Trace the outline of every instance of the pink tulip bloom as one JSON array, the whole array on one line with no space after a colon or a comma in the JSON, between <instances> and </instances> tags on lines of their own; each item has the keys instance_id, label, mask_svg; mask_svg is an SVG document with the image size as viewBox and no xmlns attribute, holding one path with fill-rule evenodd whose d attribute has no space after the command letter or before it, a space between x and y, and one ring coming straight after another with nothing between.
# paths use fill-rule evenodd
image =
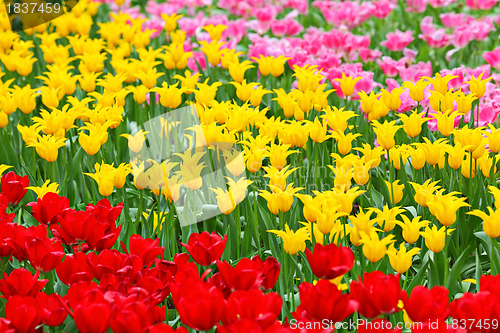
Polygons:
<instances>
[{"instance_id":1,"label":"pink tulip bloom","mask_svg":"<svg viewBox=\"0 0 500 333\"><path fill-rule=\"evenodd\" d=\"M401 51L407 46L414 40L412 31L403 32L399 30L394 31L396 32L391 32L386 35L386 40L380 43L381 45L394 52Z\"/></svg>"},{"instance_id":2,"label":"pink tulip bloom","mask_svg":"<svg viewBox=\"0 0 500 333\"><path fill-rule=\"evenodd\" d=\"M307 15L308 9L308 5L309 5L307 0L287 0L283 5L284 8L291 8L297 10L300 14Z\"/></svg>"},{"instance_id":3,"label":"pink tulip bloom","mask_svg":"<svg viewBox=\"0 0 500 333\"><path fill-rule=\"evenodd\" d=\"M384 19L386 17L394 10L395 6L394 4L387 0L379 0L377 1L373 1L374 8L373 11L373 15L378 18L380 19Z\"/></svg>"},{"instance_id":4,"label":"pink tulip bloom","mask_svg":"<svg viewBox=\"0 0 500 333\"><path fill-rule=\"evenodd\" d=\"M486 10L488 10L494 7L498 2L498 0L466 0L465 2L467 6L473 9Z\"/></svg>"},{"instance_id":5,"label":"pink tulip bloom","mask_svg":"<svg viewBox=\"0 0 500 333\"><path fill-rule=\"evenodd\" d=\"M429 0L429 3L432 7L437 8L442 7L446 7L456 2L458 0Z\"/></svg>"},{"instance_id":6,"label":"pink tulip bloom","mask_svg":"<svg viewBox=\"0 0 500 333\"><path fill-rule=\"evenodd\" d=\"M500 47L492 51L483 53L483 57L487 63L493 67L498 71L500 71Z\"/></svg>"},{"instance_id":7,"label":"pink tulip bloom","mask_svg":"<svg viewBox=\"0 0 500 333\"><path fill-rule=\"evenodd\" d=\"M401 68L399 74L402 80L405 81L417 82L421 77L428 76L430 77L433 76L432 63L429 61L425 63L423 62L419 62L416 64Z\"/></svg>"},{"instance_id":8,"label":"pink tulip bloom","mask_svg":"<svg viewBox=\"0 0 500 333\"><path fill-rule=\"evenodd\" d=\"M457 27L467 22L471 17L463 13L455 13L451 12L449 13L440 14L440 18L443 24L446 28L452 28Z\"/></svg>"},{"instance_id":9,"label":"pink tulip bloom","mask_svg":"<svg viewBox=\"0 0 500 333\"><path fill-rule=\"evenodd\" d=\"M472 33L471 35L469 26L461 26L453 31L450 37L450 41L453 46L458 49L459 49L463 48L469 44L469 42L473 39Z\"/></svg>"},{"instance_id":10,"label":"pink tulip bloom","mask_svg":"<svg viewBox=\"0 0 500 333\"><path fill-rule=\"evenodd\" d=\"M382 52L378 50L375 50L367 48L359 48L358 51L360 58L363 62L372 62L378 59L382 56Z\"/></svg>"},{"instance_id":11,"label":"pink tulip bloom","mask_svg":"<svg viewBox=\"0 0 500 333\"><path fill-rule=\"evenodd\" d=\"M398 75L401 68L404 67L404 62L407 60L403 58L402 59L398 61L394 60L390 57L385 56L381 59L377 60L377 62L386 76L390 77L394 77Z\"/></svg>"},{"instance_id":12,"label":"pink tulip bloom","mask_svg":"<svg viewBox=\"0 0 500 333\"><path fill-rule=\"evenodd\" d=\"M407 48L403 49L403 56L407 58L411 61L415 60L416 56L418 55L418 51L412 49Z\"/></svg>"}]
</instances>

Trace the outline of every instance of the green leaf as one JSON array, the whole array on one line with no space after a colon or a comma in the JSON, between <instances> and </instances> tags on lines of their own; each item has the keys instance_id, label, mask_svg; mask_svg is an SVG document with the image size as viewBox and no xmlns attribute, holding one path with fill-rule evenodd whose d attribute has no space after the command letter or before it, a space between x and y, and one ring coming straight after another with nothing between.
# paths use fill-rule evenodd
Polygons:
<instances>
[{"instance_id":1,"label":"green leaf","mask_svg":"<svg viewBox=\"0 0 500 333\"><path fill-rule=\"evenodd\" d=\"M444 282L446 283L447 290L448 288L453 294L452 290L457 289L458 285L458 283L462 280L461 276L463 275L464 271L462 270L465 260L470 254L472 252L472 248L470 246L465 249L465 250L455 263L454 263L452 268L448 276L448 281Z\"/></svg>"}]
</instances>

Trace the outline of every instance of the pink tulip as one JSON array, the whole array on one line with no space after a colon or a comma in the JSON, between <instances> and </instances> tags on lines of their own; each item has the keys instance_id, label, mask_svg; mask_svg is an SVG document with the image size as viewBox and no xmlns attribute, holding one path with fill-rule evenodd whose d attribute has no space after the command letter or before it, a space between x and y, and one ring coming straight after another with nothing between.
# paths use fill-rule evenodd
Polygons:
<instances>
[{"instance_id":1,"label":"pink tulip","mask_svg":"<svg viewBox=\"0 0 500 333\"><path fill-rule=\"evenodd\" d=\"M401 51L407 46L414 40L412 31L403 32L399 30L394 31L396 32L391 32L386 35L386 40L380 43L381 45L394 52Z\"/></svg>"},{"instance_id":2,"label":"pink tulip","mask_svg":"<svg viewBox=\"0 0 500 333\"><path fill-rule=\"evenodd\" d=\"M493 67L498 71L500 71L500 47L494 50L489 52L485 52L483 55L483 57L487 63Z\"/></svg>"},{"instance_id":3,"label":"pink tulip","mask_svg":"<svg viewBox=\"0 0 500 333\"><path fill-rule=\"evenodd\" d=\"M394 60L390 57L385 56L381 59L377 60L377 62L386 76L389 77L394 77L398 75L399 74L399 70L404 66L405 59L403 58L399 61Z\"/></svg>"},{"instance_id":4,"label":"pink tulip","mask_svg":"<svg viewBox=\"0 0 500 333\"><path fill-rule=\"evenodd\" d=\"M473 9L486 10L488 10L494 7L498 2L498 0L466 0L465 2L467 6Z\"/></svg>"}]
</instances>

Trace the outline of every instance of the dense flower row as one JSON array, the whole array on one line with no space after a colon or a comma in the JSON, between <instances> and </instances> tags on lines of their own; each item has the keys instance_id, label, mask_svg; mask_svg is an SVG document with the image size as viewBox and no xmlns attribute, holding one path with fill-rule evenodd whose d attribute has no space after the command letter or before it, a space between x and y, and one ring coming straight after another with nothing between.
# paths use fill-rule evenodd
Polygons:
<instances>
[{"instance_id":1,"label":"dense flower row","mask_svg":"<svg viewBox=\"0 0 500 333\"><path fill-rule=\"evenodd\" d=\"M6 300L5 317L0 320L1 332L31 332L41 325L56 327L72 321L80 332L105 332L110 328L115 332L175 332L169 325L164 324L169 307L168 296L184 325L204 332L217 326L217 332L273 332L304 331L333 332L335 323L342 322L357 312L361 316L381 323L388 319L374 319L404 311L406 320L423 324L412 332L427 332L436 321L439 332L489 332L493 330L475 326L487 319L497 327L500 319L499 277L481 276L481 291L474 294L467 293L450 303L448 289L438 286L430 289L420 286L415 287L409 296L401 287L399 275L387 275L379 271L365 273L357 280L350 281L348 294L338 280L352 269L355 259L351 249L333 244L326 245L316 244L313 251L305 250L313 274L319 279L316 283L302 282L299 286L300 303L293 314L293 324L280 320L283 301L278 293L270 291L276 284L281 266L272 256L263 261L258 255L251 259L243 258L234 265L220 259L228 240L214 233L193 233L185 247L194 261L186 253L176 254L173 261L163 260L164 248L158 245L159 239L154 240L136 235L130 236L128 248L122 243L122 252L112 248L117 239L113 233L102 233L102 228L110 230L123 206L112 207L105 198L95 205L88 205L85 211L77 211L69 207L68 198L49 193L40 200L29 204L39 225L27 227L13 223L14 213L6 213L25 196L28 179L10 172L2 177L0 198L1 244L0 251L4 266L6 258L23 267L4 272L4 279L0 281L0 291ZM456 329L445 321L450 315L454 320L475 319L466 329ZM368 329L369 325L366 321L357 332L373 331L400 332L400 329ZM58 287L68 286L64 292L54 292L56 278ZM52 280L40 278L40 271ZM178 328L176 332L186 332L185 328ZM91 239L98 239L96 248ZM331 327L324 326L325 322L331 323Z\"/></svg>"}]
</instances>

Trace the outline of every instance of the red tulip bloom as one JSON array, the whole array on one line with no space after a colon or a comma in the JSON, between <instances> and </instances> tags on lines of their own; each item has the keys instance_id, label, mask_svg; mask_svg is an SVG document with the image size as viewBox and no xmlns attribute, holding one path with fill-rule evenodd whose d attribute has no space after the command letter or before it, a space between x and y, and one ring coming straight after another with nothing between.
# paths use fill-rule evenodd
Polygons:
<instances>
[{"instance_id":1,"label":"red tulip bloom","mask_svg":"<svg viewBox=\"0 0 500 333\"><path fill-rule=\"evenodd\" d=\"M264 277L253 261L247 258L243 258L234 267L226 261L218 261L217 264L222 280L230 291L241 290L247 290L259 288L262 284Z\"/></svg>"},{"instance_id":2,"label":"red tulip bloom","mask_svg":"<svg viewBox=\"0 0 500 333\"><path fill-rule=\"evenodd\" d=\"M2 193L9 205L17 205L24 197L27 191L26 187L30 186L29 185L29 179L27 175L22 177L17 175L12 171L10 171L2 176L0 184L0 188Z\"/></svg>"},{"instance_id":3,"label":"red tulip bloom","mask_svg":"<svg viewBox=\"0 0 500 333\"><path fill-rule=\"evenodd\" d=\"M497 297L497 302L500 302L500 275L493 276L491 275L482 275L480 279L480 290L483 291L488 291L490 292Z\"/></svg>"},{"instance_id":4,"label":"red tulip bloom","mask_svg":"<svg viewBox=\"0 0 500 333\"><path fill-rule=\"evenodd\" d=\"M359 307L358 312L366 318L375 318L382 314L391 314L399 310L397 306L400 299L401 291L399 279L399 275L386 275L379 271L363 274L363 282L360 277L358 281L353 281L351 284L351 294L353 298L359 302Z\"/></svg>"},{"instance_id":5,"label":"red tulip bloom","mask_svg":"<svg viewBox=\"0 0 500 333\"><path fill-rule=\"evenodd\" d=\"M227 308L222 322L226 325L230 325L241 319L248 319L259 325L262 329L266 329L275 323L281 312L283 302L278 293L272 293L264 294L263 290L257 289L246 291L234 291L229 297L227 301Z\"/></svg>"},{"instance_id":6,"label":"red tulip bloom","mask_svg":"<svg viewBox=\"0 0 500 333\"><path fill-rule=\"evenodd\" d=\"M416 286L412 291L409 299L405 292L402 295L402 299L404 304L404 308L410 318L414 322L423 322L439 320L444 320L448 317L449 291L444 287L440 286L436 286L429 290L427 287L421 286Z\"/></svg>"},{"instance_id":7,"label":"red tulip bloom","mask_svg":"<svg viewBox=\"0 0 500 333\"><path fill-rule=\"evenodd\" d=\"M80 281L82 282L77 282L71 285L67 292L65 298L68 302L70 307L74 308L83 302L84 300L97 298L101 300L103 297L100 286L99 286L93 281Z\"/></svg>"},{"instance_id":8,"label":"red tulip bloom","mask_svg":"<svg viewBox=\"0 0 500 333\"><path fill-rule=\"evenodd\" d=\"M140 235L133 235L130 237L129 244L130 254L139 256L142 260L145 266L151 265L154 259L160 255L164 253L164 248L158 245L160 240L159 238L155 239L147 238L143 239ZM122 247L126 253L127 252L125 246L122 241Z\"/></svg>"},{"instance_id":9,"label":"red tulip bloom","mask_svg":"<svg viewBox=\"0 0 500 333\"><path fill-rule=\"evenodd\" d=\"M127 255L116 250L103 250L98 256L93 252L89 253L87 256L89 264L90 270L97 280L101 280L104 274L114 274L123 267L122 264L127 256Z\"/></svg>"},{"instance_id":10,"label":"red tulip bloom","mask_svg":"<svg viewBox=\"0 0 500 333\"><path fill-rule=\"evenodd\" d=\"M219 259L222 255L224 251L227 240L227 234L222 238L214 232L210 233L205 231L199 234L195 233L191 234L187 244L181 243L186 249L195 261L200 265L204 266L208 266L212 264Z\"/></svg>"},{"instance_id":11,"label":"red tulip bloom","mask_svg":"<svg viewBox=\"0 0 500 333\"><path fill-rule=\"evenodd\" d=\"M161 309L156 306L153 307L145 302L137 301L132 303L127 304L119 309L111 318L111 328L114 333L126 333L143 332L148 327L156 323L156 319L154 316L154 308ZM162 314L165 315L164 309Z\"/></svg>"},{"instance_id":12,"label":"red tulip bloom","mask_svg":"<svg viewBox=\"0 0 500 333\"><path fill-rule=\"evenodd\" d=\"M59 240L57 239L44 238L42 239L34 239L30 242L26 244L27 251L29 260L31 264L34 268L42 270L42 272L48 272L54 269L61 261L64 256L64 250Z\"/></svg>"},{"instance_id":13,"label":"red tulip bloom","mask_svg":"<svg viewBox=\"0 0 500 333\"><path fill-rule=\"evenodd\" d=\"M83 333L104 333L110 328L111 306L103 297L101 298L94 298L86 299L74 308L74 318L75 324L79 331Z\"/></svg>"},{"instance_id":14,"label":"red tulip bloom","mask_svg":"<svg viewBox=\"0 0 500 333\"><path fill-rule=\"evenodd\" d=\"M110 224L111 222L115 223L123 208L123 202L114 207L112 207L108 199L104 198L98 202L95 206L91 204L87 204L85 211L90 212L102 223L106 223Z\"/></svg>"},{"instance_id":15,"label":"red tulip bloom","mask_svg":"<svg viewBox=\"0 0 500 333\"><path fill-rule=\"evenodd\" d=\"M32 226L27 228L21 225L15 225L14 238L10 243L14 250L13 250L12 254L18 261L22 261L28 259L28 255L26 247L26 243L30 242L34 239L43 239L47 238L47 227L44 225Z\"/></svg>"},{"instance_id":16,"label":"red tulip bloom","mask_svg":"<svg viewBox=\"0 0 500 333\"><path fill-rule=\"evenodd\" d=\"M68 197L61 197L55 193L49 192L40 199L39 197L36 202L32 202L27 204L27 206L32 208L32 215L39 223L44 224L50 224L55 222L57 215L63 211L64 209L69 208L70 203Z\"/></svg>"},{"instance_id":17,"label":"red tulip bloom","mask_svg":"<svg viewBox=\"0 0 500 333\"><path fill-rule=\"evenodd\" d=\"M201 280L191 280L186 279L180 284L173 284L171 287L172 299L183 323L196 330L209 330L215 326L222 317L225 310L225 301L222 292L212 284Z\"/></svg>"},{"instance_id":18,"label":"red tulip bloom","mask_svg":"<svg viewBox=\"0 0 500 333\"><path fill-rule=\"evenodd\" d=\"M498 332L498 328L494 329L483 324L489 321L496 320L500 322L500 305L497 300L497 297L488 291L481 291L475 294L465 293L458 299L451 302L450 307L450 312L453 318L466 323L466 328L471 332Z\"/></svg>"},{"instance_id":19,"label":"red tulip bloom","mask_svg":"<svg viewBox=\"0 0 500 333\"><path fill-rule=\"evenodd\" d=\"M333 279L343 275L349 271L353 267L355 259L352 251L349 247L338 246L332 243L324 246L318 243L316 243L312 254L309 249L304 250L314 275L319 278L328 279Z\"/></svg>"},{"instance_id":20,"label":"red tulip bloom","mask_svg":"<svg viewBox=\"0 0 500 333\"><path fill-rule=\"evenodd\" d=\"M56 272L59 278L64 284L69 285L82 281L91 281L94 277L90 271L89 262L88 264L87 255L81 252L74 253L76 254L67 255L64 259L64 261L59 263L56 267Z\"/></svg>"},{"instance_id":21,"label":"red tulip bloom","mask_svg":"<svg viewBox=\"0 0 500 333\"><path fill-rule=\"evenodd\" d=\"M0 318L0 332L5 333L16 333L14 328L12 328L11 322L8 320L4 318Z\"/></svg>"},{"instance_id":22,"label":"red tulip bloom","mask_svg":"<svg viewBox=\"0 0 500 333\"><path fill-rule=\"evenodd\" d=\"M15 249L15 245L12 243L15 243L15 239L16 231L17 227L23 227L13 223L0 223L0 257L10 257L13 253Z\"/></svg>"},{"instance_id":23,"label":"red tulip bloom","mask_svg":"<svg viewBox=\"0 0 500 333\"><path fill-rule=\"evenodd\" d=\"M48 280L38 280L40 272L38 270L33 276L31 272L23 268L13 270L8 276L5 272L4 275L4 279L0 280L0 292L8 299L14 296L26 296L35 297L39 291L43 289L46 284L47 284Z\"/></svg>"},{"instance_id":24,"label":"red tulip bloom","mask_svg":"<svg viewBox=\"0 0 500 333\"><path fill-rule=\"evenodd\" d=\"M113 247L116 242L121 230L122 226L116 227L114 220L103 220L95 218L89 218L86 222L83 227L83 231L85 236L85 239L90 248L96 251L101 251L105 249L109 249Z\"/></svg>"},{"instance_id":25,"label":"red tulip bloom","mask_svg":"<svg viewBox=\"0 0 500 333\"><path fill-rule=\"evenodd\" d=\"M45 325L54 327L58 326L62 324L66 318L68 314L66 308L61 304L62 300L60 296L56 293L48 295L45 292L41 292L36 295L36 299L39 304L41 308L42 314L42 321Z\"/></svg>"},{"instance_id":26,"label":"red tulip bloom","mask_svg":"<svg viewBox=\"0 0 500 333\"><path fill-rule=\"evenodd\" d=\"M57 215L56 223L51 225L51 230L54 235L61 240L64 244L69 245L77 244L78 241L85 241L86 239L84 232L84 227L87 223L92 224L96 223L92 221L88 222L89 219L95 221L95 216L89 212L85 211L77 211L71 208L67 208Z\"/></svg>"},{"instance_id":27,"label":"red tulip bloom","mask_svg":"<svg viewBox=\"0 0 500 333\"><path fill-rule=\"evenodd\" d=\"M299 294L301 303L298 309L298 313L302 312L310 320L322 321L326 319L334 322L338 322L342 321L356 311L358 307L358 302L352 299L351 300L351 295L342 293L337 286L332 283L328 280L319 280L316 285L306 282L301 283L299 287Z\"/></svg>"},{"instance_id":28,"label":"red tulip bloom","mask_svg":"<svg viewBox=\"0 0 500 333\"><path fill-rule=\"evenodd\" d=\"M69 305L74 309L74 320L79 332L90 333L104 333L109 329L112 310L110 302L106 298L95 282L80 282L72 285L67 292L67 297L69 301Z\"/></svg>"},{"instance_id":29,"label":"red tulip bloom","mask_svg":"<svg viewBox=\"0 0 500 333\"><path fill-rule=\"evenodd\" d=\"M0 224L2 224L2 225L6 223L12 222L15 216L15 213L13 213L7 214L6 211L9 204L8 200L4 194L0 193Z\"/></svg>"},{"instance_id":30,"label":"red tulip bloom","mask_svg":"<svg viewBox=\"0 0 500 333\"><path fill-rule=\"evenodd\" d=\"M42 312L40 306L34 297L28 296L24 297L16 295L7 300L5 307L5 316L11 323L11 324L15 329L17 333L31 333L40 324L42 317Z\"/></svg>"},{"instance_id":31,"label":"red tulip bloom","mask_svg":"<svg viewBox=\"0 0 500 333\"><path fill-rule=\"evenodd\" d=\"M262 288L266 290L272 289L275 285L279 276L280 270L280 263L273 257L267 257L264 261L257 255L251 259L262 272L263 277L262 284Z\"/></svg>"}]
</instances>

